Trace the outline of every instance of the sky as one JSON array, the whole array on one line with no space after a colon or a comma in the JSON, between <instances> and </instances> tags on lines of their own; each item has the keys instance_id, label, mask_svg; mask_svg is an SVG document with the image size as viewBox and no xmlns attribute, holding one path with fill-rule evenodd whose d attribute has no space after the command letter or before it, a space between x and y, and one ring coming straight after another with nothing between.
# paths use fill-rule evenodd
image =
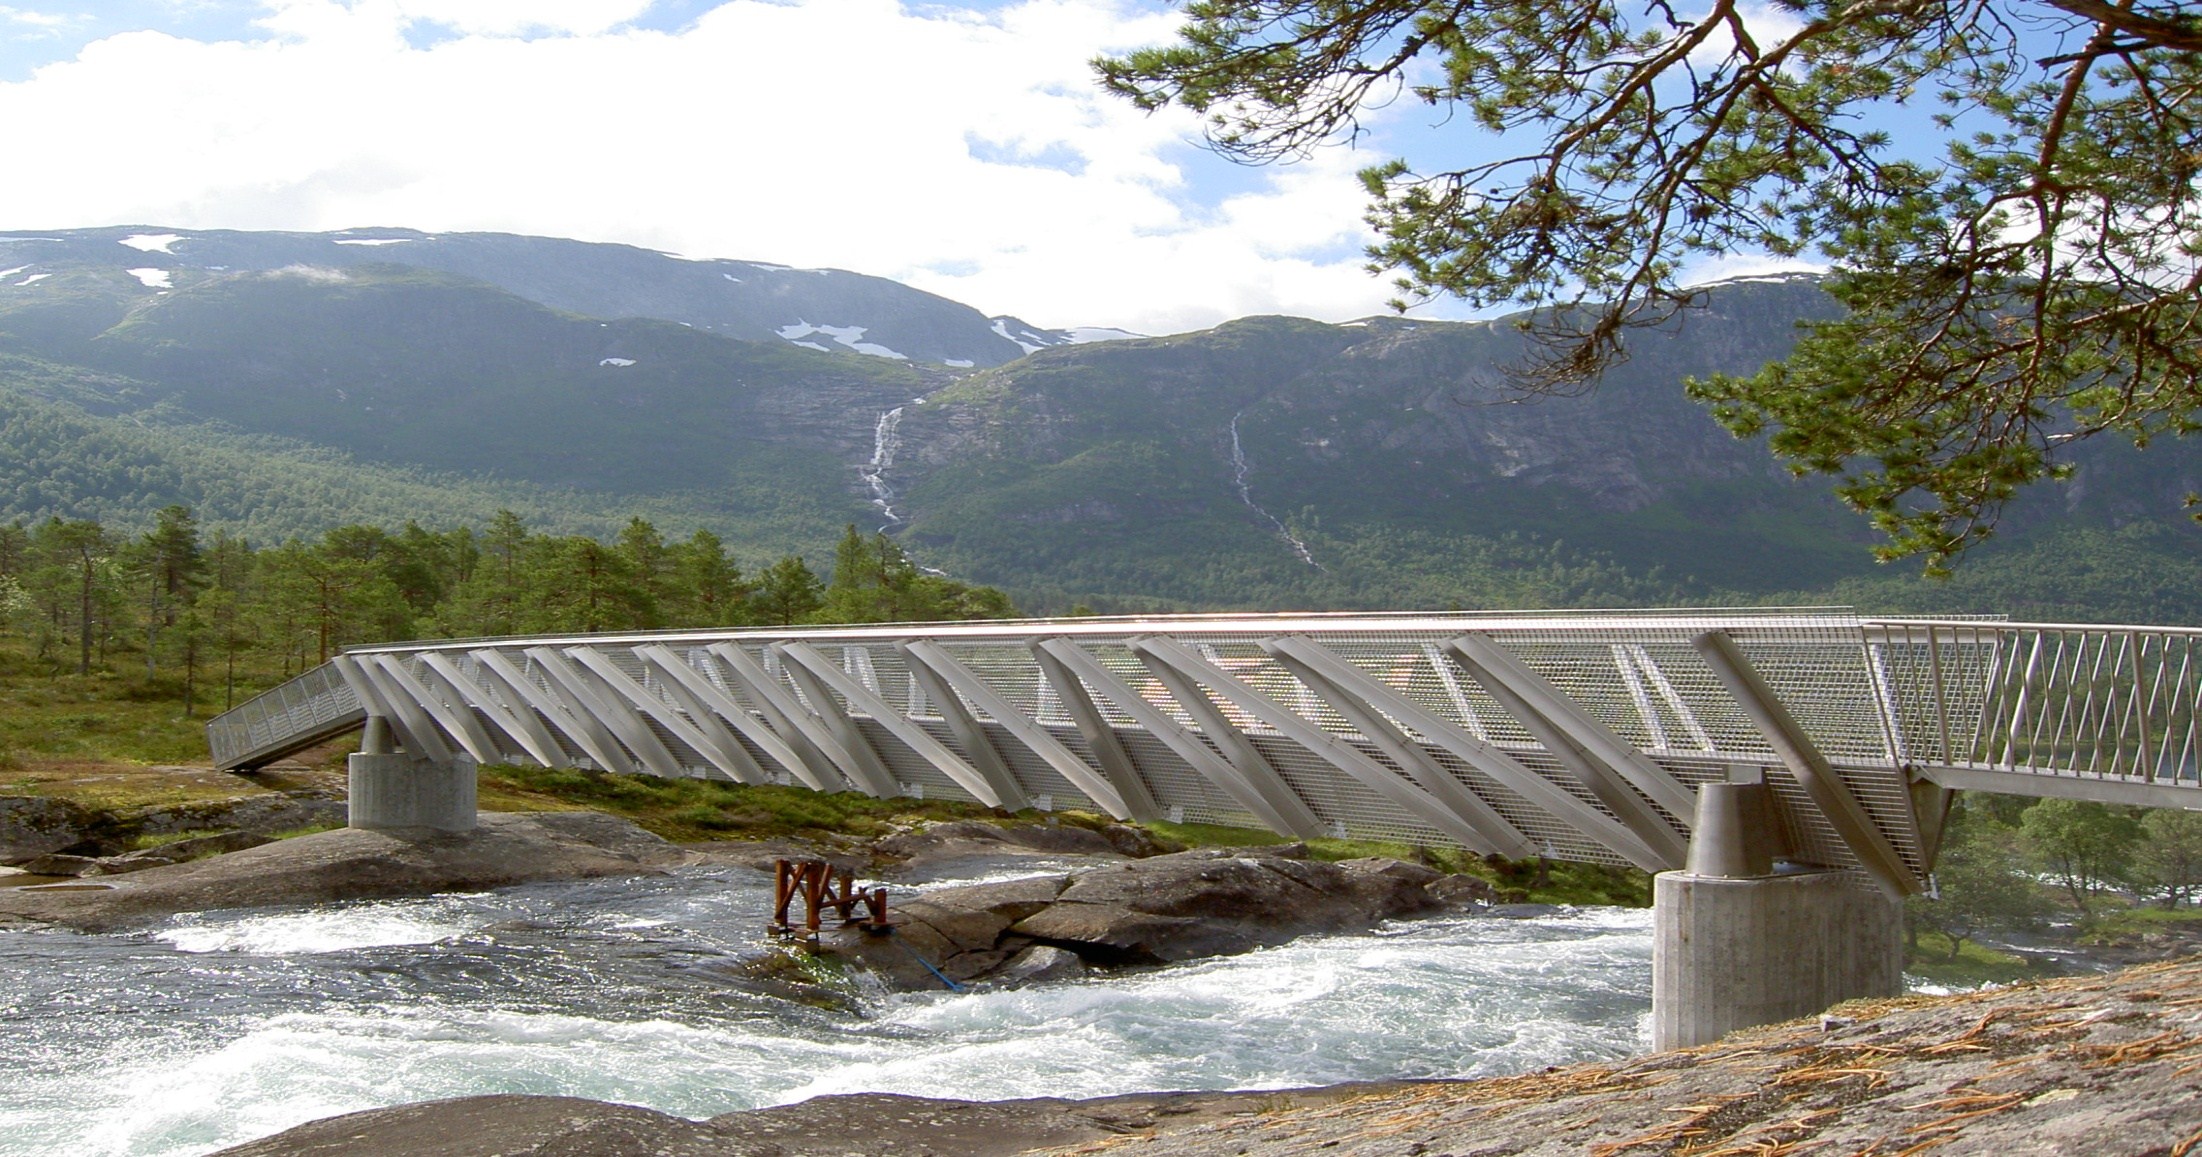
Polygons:
<instances>
[{"instance_id":1,"label":"sky","mask_svg":"<svg viewBox=\"0 0 2202 1157\"><path fill-rule=\"evenodd\" d=\"M1197 120L1180 110L1149 115L1099 91L1088 63L1095 55L1168 40L1176 20L1154 0L1012 0L973 7L884 0L105 0L0 0L0 230L114 225L303 230L396 226L435 231L491 230L627 243L693 257L737 258L876 274L1043 326L1114 326L1144 333L1176 333L1251 314L1282 313L1338 321L1384 312L1390 278L1368 272L1359 169L1402 151L1392 134L1429 133L1430 110L1398 106L1378 116L1373 137L1296 164L1246 168L1201 149ZM1455 303L1419 308L1421 316L1465 316Z\"/></svg>"}]
</instances>

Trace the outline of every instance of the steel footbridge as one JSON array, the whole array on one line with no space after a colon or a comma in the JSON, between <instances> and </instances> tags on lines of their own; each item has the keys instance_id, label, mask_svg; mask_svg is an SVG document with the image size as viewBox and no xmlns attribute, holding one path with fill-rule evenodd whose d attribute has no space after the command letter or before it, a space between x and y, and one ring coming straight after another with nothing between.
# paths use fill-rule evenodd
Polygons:
<instances>
[{"instance_id":1,"label":"steel footbridge","mask_svg":"<svg viewBox=\"0 0 2202 1157\"><path fill-rule=\"evenodd\" d=\"M2202 629L1868 618L1833 609L1782 611L1171 616L480 639L356 647L210 721L206 734L218 767L261 766L383 717L406 754L428 763L521 763L914 797L953 797L1007 810L1085 808L1119 817L1264 827L1300 837L1343 836L1661 870L1683 866L1698 786L1709 782L1766 783L1788 861L1857 871L1899 895L1923 888L1953 789L2202 809Z\"/></svg>"}]
</instances>

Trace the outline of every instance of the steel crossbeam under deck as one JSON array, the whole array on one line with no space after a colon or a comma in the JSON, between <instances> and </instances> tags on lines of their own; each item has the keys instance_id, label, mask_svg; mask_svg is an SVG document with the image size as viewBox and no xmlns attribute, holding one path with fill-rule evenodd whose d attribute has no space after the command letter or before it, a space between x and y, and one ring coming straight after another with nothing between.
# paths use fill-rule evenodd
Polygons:
<instances>
[{"instance_id":1,"label":"steel crossbeam under deck","mask_svg":"<svg viewBox=\"0 0 2202 1157\"><path fill-rule=\"evenodd\" d=\"M1788 860L1857 870L1895 894L1923 886L1948 788L2202 808L2202 629L1860 619L1842 610L1553 614L1189 616L489 639L359 647L212 720L206 732L218 766L254 768L382 716L416 759L520 762L967 799L1002 808L1087 808L1121 818L1177 819L1663 869L1681 866L1700 784L1742 781L1768 784Z\"/></svg>"}]
</instances>

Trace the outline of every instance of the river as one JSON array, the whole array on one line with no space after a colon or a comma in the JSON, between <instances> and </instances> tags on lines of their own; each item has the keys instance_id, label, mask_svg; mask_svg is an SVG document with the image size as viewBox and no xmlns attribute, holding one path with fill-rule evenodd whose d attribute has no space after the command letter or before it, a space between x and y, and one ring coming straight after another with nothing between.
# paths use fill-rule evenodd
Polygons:
<instances>
[{"instance_id":1,"label":"river","mask_svg":"<svg viewBox=\"0 0 2202 1157\"><path fill-rule=\"evenodd\" d=\"M814 1008L730 988L717 970L759 949L771 886L760 872L731 868L685 868L667 876L530 886L489 893L333 905L306 911L187 914L134 934L0 931L0 1154L159 1157L207 1153L323 1116L417 1100L496 1092L559 1094L635 1103L694 1118L837 1093L880 1091L977 1099L1103 1095L1146 1090L1275 1088L1365 1079L1494 1075L1632 1053L1644 1046L1649 1000L1650 913L1596 908L1531 919L1456 917L1397 923L1370 935L1311 938L1247 955L1016 991L861 995L862 1013Z\"/></svg>"}]
</instances>

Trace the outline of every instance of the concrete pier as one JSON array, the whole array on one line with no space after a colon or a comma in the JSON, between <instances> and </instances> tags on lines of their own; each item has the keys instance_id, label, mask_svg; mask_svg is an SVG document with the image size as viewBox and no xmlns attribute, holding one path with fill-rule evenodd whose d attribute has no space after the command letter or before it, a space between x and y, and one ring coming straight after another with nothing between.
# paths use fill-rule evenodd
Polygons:
<instances>
[{"instance_id":1,"label":"concrete pier","mask_svg":"<svg viewBox=\"0 0 2202 1157\"><path fill-rule=\"evenodd\" d=\"M392 749L388 726L378 717L370 717L361 752L348 757L348 826L356 828L426 828L456 832L472 831L477 825L477 763L466 754L457 754L450 766L429 762Z\"/></svg>"},{"instance_id":2,"label":"concrete pier","mask_svg":"<svg viewBox=\"0 0 2202 1157\"><path fill-rule=\"evenodd\" d=\"M1689 868L1655 877L1653 988L1654 1048L1669 1049L1708 1043L1737 1029L1812 1015L1849 998L1898 995L1902 989L1902 903L1856 873L1810 870L1777 872L1770 854L1767 790L1762 784L1709 784L1701 792Z\"/></svg>"}]
</instances>

